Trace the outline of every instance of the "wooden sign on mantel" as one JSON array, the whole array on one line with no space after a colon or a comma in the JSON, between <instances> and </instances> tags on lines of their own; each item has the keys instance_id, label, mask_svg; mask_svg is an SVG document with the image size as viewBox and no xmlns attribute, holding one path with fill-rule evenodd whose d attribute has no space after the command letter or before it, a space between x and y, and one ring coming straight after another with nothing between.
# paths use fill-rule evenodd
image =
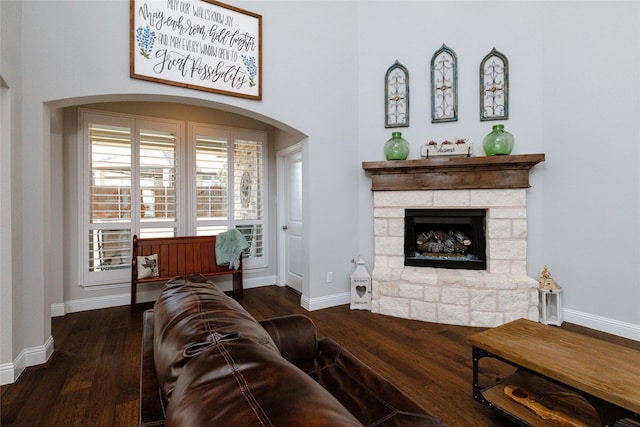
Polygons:
<instances>
[{"instance_id":1,"label":"wooden sign on mantel","mask_svg":"<svg viewBox=\"0 0 640 427\"><path fill-rule=\"evenodd\" d=\"M130 0L130 77L194 89L253 99L262 99L261 15L211 0Z\"/></svg>"},{"instance_id":2,"label":"wooden sign on mantel","mask_svg":"<svg viewBox=\"0 0 640 427\"><path fill-rule=\"evenodd\" d=\"M529 170L537 164L545 160L545 154L526 154L524 155L461 157L443 157L415 160L362 162L362 168L371 175L373 191L438 190L465 189L492 189L529 188Z\"/></svg>"}]
</instances>

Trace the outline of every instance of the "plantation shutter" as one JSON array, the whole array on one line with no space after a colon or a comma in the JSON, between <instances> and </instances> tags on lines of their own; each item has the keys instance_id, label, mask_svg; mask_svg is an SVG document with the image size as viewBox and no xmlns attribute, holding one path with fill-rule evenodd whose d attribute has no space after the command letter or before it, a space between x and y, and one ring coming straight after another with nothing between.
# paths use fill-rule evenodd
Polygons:
<instances>
[{"instance_id":1,"label":"plantation shutter","mask_svg":"<svg viewBox=\"0 0 640 427\"><path fill-rule=\"evenodd\" d=\"M212 235L227 230L229 217L228 188L228 145L227 138L223 136L214 136L203 134L197 134L195 139L196 147L196 207L197 235Z\"/></svg>"},{"instance_id":2,"label":"plantation shutter","mask_svg":"<svg viewBox=\"0 0 640 427\"><path fill-rule=\"evenodd\" d=\"M244 256L243 269L266 267L265 247L264 184L265 177L264 160L267 135L263 132L226 129L213 126L193 124L190 130L191 137L195 142L195 169L196 231L197 235L215 235L233 228L239 228L251 246Z\"/></svg>"},{"instance_id":3,"label":"plantation shutter","mask_svg":"<svg viewBox=\"0 0 640 427\"><path fill-rule=\"evenodd\" d=\"M89 191L88 228L88 245L85 249L88 253L88 273L107 272L130 267L131 220L132 215L131 196L132 192L131 171L131 131L129 127L89 123L88 128Z\"/></svg>"},{"instance_id":4,"label":"plantation shutter","mask_svg":"<svg viewBox=\"0 0 640 427\"><path fill-rule=\"evenodd\" d=\"M176 176L177 172L176 137L175 132L171 131L155 130L143 128L139 132L139 148L140 222L140 237L144 238L157 237L174 237L177 233L177 193Z\"/></svg>"},{"instance_id":5,"label":"plantation shutter","mask_svg":"<svg viewBox=\"0 0 640 427\"><path fill-rule=\"evenodd\" d=\"M248 253L245 254L245 258L262 258L264 251L264 237L263 233L264 227L263 202L263 142L256 138L240 138L234 139L234 224L243 234L249 243L250 247Z\"/></svg>"}]
</instances>

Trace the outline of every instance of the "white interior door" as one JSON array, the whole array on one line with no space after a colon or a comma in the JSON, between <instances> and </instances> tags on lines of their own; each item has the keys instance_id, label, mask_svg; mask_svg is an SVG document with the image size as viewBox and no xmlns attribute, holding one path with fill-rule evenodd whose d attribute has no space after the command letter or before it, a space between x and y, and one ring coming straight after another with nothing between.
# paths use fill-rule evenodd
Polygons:
<instances>
[{"instance_id":1,"label":"white interior door","mask_svg":"<svg viewBox=\"0 0 640 427\"><path fill-rule=\"evenodd\" d=\"M280 161L281 170L280 177L280 187L279 206L283 206L280 216L280 235L279 239L280 245L280 281L302 294L302 280L303 276L302 253L303 230L302 213L302 152L298 149L291 151L285 152Z\"/></svg>"}]
</instances>

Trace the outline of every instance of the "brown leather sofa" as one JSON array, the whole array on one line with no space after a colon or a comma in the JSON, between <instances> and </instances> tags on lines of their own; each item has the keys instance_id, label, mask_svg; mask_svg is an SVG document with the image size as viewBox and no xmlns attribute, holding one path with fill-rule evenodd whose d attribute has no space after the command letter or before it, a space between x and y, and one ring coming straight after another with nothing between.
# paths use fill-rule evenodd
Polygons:
<instances>
[{"instance_id":1,"label":"brown leather sofa","mask_svg":"<svg viewBox=\"0 0 640 427\"><path fill-rule=\"evenodd\" d=\"M315 326L308 317L301 315L286 316L257 322L234 299L230 298L201 276L173 278L166 284L153 309L144 314L139 426L306 426L387 426L441 426L439 420L429 415L392 385L330 339L317 339Z\"/></svg>"}]
</instances>

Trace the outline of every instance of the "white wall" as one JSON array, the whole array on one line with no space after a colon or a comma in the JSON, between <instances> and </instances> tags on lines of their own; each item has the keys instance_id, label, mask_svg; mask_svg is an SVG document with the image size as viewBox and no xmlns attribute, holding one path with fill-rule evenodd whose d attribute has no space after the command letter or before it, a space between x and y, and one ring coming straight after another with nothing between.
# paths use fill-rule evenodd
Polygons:
<instances>
[{"instance_id":1,"label":"white wall","mask_svg":"<svg viewBox=\"0 0 640 427\"><path fill-rule=\"evenodd\" d=\"M640 3L617 2L351 1L234 1L230 3L263 15L263 101L256 101L129 79L129 1L99 1L49 1L1 2L2 77L23 100L14 108L16 129L12 131L12 154L18 162L12 184L12 311L11 339L3 323L2 345L13 343L12 360L0 352L0 365L14 363L23 349L38 349L46 356L50 334L50 306L65 295L61 267L48 256L62 247L61 234L49 231L62 218L48 213L61 209L61 195L51 188L52 179L60 180L60 141L55 128L50 132L51 112L63 107L97 101L160 101L186 103L244 114L291 133L308 136L303 140L304 182L305 263L303 299L310 308L340 301L348 290L351 259L360 253L372 264L372 215L370 181L361 168L361 161L382 160L382 145L391 132L383 127L383 79L386 69L397 59L409 68L411 79L411 126L402 131L412 145L412 158L416 158L420 145L430 139L469 137L480 155L480 142L492 123L479 121L477 87L479 62L494 46L510 59L511 115L505 126L516 135L515 153L546 153L548 161L533 168L529 202L529 274L535 278L547 263L555 279L564 287L567 311L574 321L640 338L640 287L638 283L639 152L639 39ZM444 43L456 51L459 61L459 122L433 125L429 119L429 64L432 53ZM17 49L4 49L18 31ZM325 284L327 271L334 272L334 283ZM609 155L603 147L616 147Z\"/></svg>"},{"instance_id":2,"label":"white wall","mask_svg":"<svg viewBox=\"0 0 640 427\"><path fill-rule=\"evenodd\" d=\"M22 270L22 190L20 181L22 148L17 142L21 140L22 85L20 44L22 39L20 30L21 6L16 2L0 2L0 78L1 102L0 121L0 180L1 184L0 203L0 374L0 384L13 381L26 364L24 332L25 327Z\"/></svg>"},{"instance_id":3,"label":"white wall","mask_svg":"<svg viewBox=\"0 0 640 427\"><path fill-rule=\"evenodd\" d=\"M391 131L384 128L383 73L397 59L410 70L411 127L398 129L411 144L410 158L419 158L419 146L431 139L467 137L474 143L474 153L482 155L481 140L495 122L479 122L478 63L494 47L508 57L510 77L510 119L503 122L516 138L514 154L546 153L546 161L532 169L528 201L528 274L537 279L546 263L555 279L564 289L565 318L571 321L640 340L639 224L640 84L640 2L524 2L516 1L434 2L359 2L359 81L358 110L360 160L384 160L382 148ZM429 64L432 54L444 43L458 55L459 115L458 122L430 124L429 83ZM370 179L360 172L360 241L370 266L373 254ZM403 17L395 26L393 16Z\"/></svg>"},{"instance_id":4,"label":"white wall","mask_svg":"<svg viewBox=\"0 0 640 427\"><path fill-rule=\"evenodd\" d=\"M630 335L640 340L640 250L638 244L640 227L640 119L640 2L593 2L578 5L560 2L552 6L549 14L540 17L543 57L540 65L544 71L542 133L547 160L544 170L544 197L543 224L539 229L545 239L536 239L531 250L532 258L548 264L555 278L566 290L567 319L600 328L627 329Z\"/></svg>"}]
</instances>

